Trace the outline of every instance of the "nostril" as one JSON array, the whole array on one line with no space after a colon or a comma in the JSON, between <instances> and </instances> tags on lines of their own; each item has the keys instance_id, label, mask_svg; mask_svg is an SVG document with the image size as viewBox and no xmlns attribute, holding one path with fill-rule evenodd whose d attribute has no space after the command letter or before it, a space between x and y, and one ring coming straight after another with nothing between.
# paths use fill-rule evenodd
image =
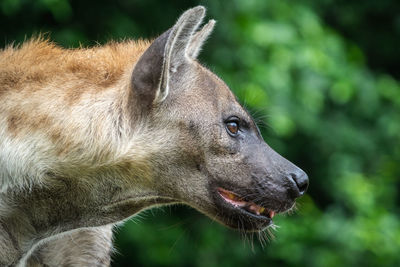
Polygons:
<instances>
[{"instance_id":1,"label":"nostril","mask_svg":"<svg viewBox=\"0 0 400 267\"><path fill-rule=\"evenodd\" d=\"M309 184L309 180L307 175L305 172L301 171L302 172L291 174L291 176L292 178L296 184L298 188L300 196L304 195L307 189Z\"/></svg>"}]
</instances>

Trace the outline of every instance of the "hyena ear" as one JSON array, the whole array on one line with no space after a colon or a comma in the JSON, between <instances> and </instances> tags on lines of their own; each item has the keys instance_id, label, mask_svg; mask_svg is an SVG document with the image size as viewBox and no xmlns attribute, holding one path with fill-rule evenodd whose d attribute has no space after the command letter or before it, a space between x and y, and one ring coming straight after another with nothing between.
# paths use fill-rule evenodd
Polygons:
<instances>
[{"instance_id":1,"label":"hyena ear","mask_svg":"<svg viewBox=\"0 0 400 267\"><path fill-rule=\"evenodd\" d=\"M193 34L201 23L205 13L205 8L201 6L197 6L184 12L173 27L154 40L150 47L146 50L138 61L133 71L131 81L132 91L135 98L139 101L135 101L137 105L148 108L155 104L162 102L167 97L169 90L169 82L171 74L175 72L179 66L188 60L187 51L191 41Z\"/></svg>"},{"instance_id":2,"label":"hyena ear","mask_svg":"<svg viewBox=\"0 0 400 267\"><path fill-rule=\"evenodd\" d=\"M210 20L208 23L203 26L201 30L194 34L194 36L193 36L187 52L189 57L192 58L197 58L198 54L199 54L204 43L210 35L213 30L214 27L216 22L215 20Z\"/></svg>"}]
</instances>

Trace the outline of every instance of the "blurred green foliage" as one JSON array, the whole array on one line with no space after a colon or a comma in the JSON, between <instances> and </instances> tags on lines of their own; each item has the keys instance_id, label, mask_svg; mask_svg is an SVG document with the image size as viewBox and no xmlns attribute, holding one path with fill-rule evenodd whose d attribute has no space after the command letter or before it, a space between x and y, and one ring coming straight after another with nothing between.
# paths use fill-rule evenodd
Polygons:
<instances>
[{"instance_id":1,"label":"blurred green foliage","mask_svg":"<svg viewBox=\"0 0 400 267\"><path fill-rule=\"evenodd\" d=\"M361 49L367 53L367 59L368 65L381 72L387 72L393 75L398 79L400 78L400 53L397 52L400 45L400 1L386 0L374 1L376 0L364 0L360 5L360 1L352 0L301 0L311 6L328 23L338 29L346 37L357 42Z\"/></svg>"},{"instance_id":2,"label":"blurred green foliage","mask_svg":"<svg viewBox=\"0 0 400 267\"><path fill-rule=\"evenodd\" d=\"M362 25L376 25L364 16L373 4L361 7L363 12L357 13L359 5L354 0L345 5L340 0L322 1L313 0L295 1L254 0L216 1L138 1L120 0L116 1L20 0L0 0L0 30L6 44L14 40L21 41L32 33L51 32L52 39L65 46L89 45L115 38L153 37L170 27L182 11L199 3L208 7L208 17L218 19L217 27L201 55L202 61L226 81L242 102L256 116L266 141L279 152L309 173L311 183L309 193L299 201L298 210L293 216L277 216L275 221L279 228L274 233L276 238L262 247L256 236L241 237L239 233L225 228L189 208L173 207L149 211L141 215L116 230L116 246L119 252L115 254L113 266L385 266L400 266L400 83L383 71L398 74L389 57L398 58L398 51L385 49L387 61L379 52L369 53L368 49L360 50L374 42L376 49L388 47L399 41L394 33L392 43L388 32L381 42ZM400 19L390 8L397 5L395 0L380 5L395 22ZM338 25L349 25L354 27L345 33L346 39L339 32L343 27L331 28ZM378 67L379 73L370 70L366 63L379 61ZM332 23L328 18L330 14L343 14ZM359 29L363 38L353 38L351 33ZM352 7L353 13L342 6Z\"/></svg>"}]
</instances>

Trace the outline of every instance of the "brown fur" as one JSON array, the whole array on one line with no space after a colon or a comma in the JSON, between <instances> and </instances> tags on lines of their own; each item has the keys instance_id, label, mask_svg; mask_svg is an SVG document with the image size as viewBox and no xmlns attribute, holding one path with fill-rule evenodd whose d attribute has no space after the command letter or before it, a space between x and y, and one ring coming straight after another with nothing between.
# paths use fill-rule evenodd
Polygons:
<instances>
[{"instance_id":1,"label":"brown fur","mask_svg":"<svg viewBox=\"0 0 400 267\"><path fill-rule=\"evenodd\" d=\"M79 94L82 83L86 83L94 90L102 90L111 86L119 80L124 72L132 69L132 63L136 62L140 56L151 43L144 40L119 42L111 42L103 46L99 46L90 48L68 49L61 48L48 40L41 37L37 37L30 40L19 46L9 46L0 53L0 64L1 74L0 79L2 86L2 93L14 90L22 90L32 92L42 89L43 85L54 82L58 79L69 80L71 84L66 84L66 95L71 98L75 98ZM63 76L59 77L62 72Z\"/></svg>"},{"instance_id":2,"label":"brown fur","mask_svg":"<svg viewBox=\"0 0 400 267\"><path fill-rule=\"evenodd\" d=\"M149 45L149 41L141 40L137 41L111 42L105 45L91 48L67 49L57 46L46 39L39 37L30 40L18 46L10 46L0 52L0 97L9 104L0 106L0 112L7 114L7 123L8 131L15 137L19 135L29 134L40 129L47 129L46 134L54 144L58 144L58 155L65 153L73 144L69 135L69 130L57 125L60 115L46 112L48 106L43 106L42 99L52 97L57 98L57 102L61 100L56 106L67 110L81 101L84 95L95 95L111 89L121 80L123 75L129 75L137 60ZM64 88L55 89L53 85L60 85ZM20 102L21 97L31 101ZM120 92L122 98L125 92Z\"/></svg>"},{"instance_id":3,"label":"brown fur","mask_svg":"<svg viewBox=\"0 0 400 267\"><path fill-rule=\"evenodd\" d=\"M53 116L45 112L41 112L33 102L57 93L57 98L65 100L62 106L68 107L74 105L80 101L83 94L95 94L114 87L124 74L129 75L135 63L151 42L142 40L137 41L111 42L105 45L91 48L65 49L58 46L46 39L39 37L30 40L18 46L10 46L0 52L0 96L7 101L14 102L22 96L27 99L32 99L31 103L25 103L18 105L9 105L0 107L0 111L8 113L7 125L9 130L15 137L19 132L28 131L34 131L39 128L45 128L52 124ZM61 129L55 129L50 134L54 142L61 138ZM62 85L62 90L54 91L53 84ZM3 110L8 106L14 109Z\"/></svg>"}]
</instances>

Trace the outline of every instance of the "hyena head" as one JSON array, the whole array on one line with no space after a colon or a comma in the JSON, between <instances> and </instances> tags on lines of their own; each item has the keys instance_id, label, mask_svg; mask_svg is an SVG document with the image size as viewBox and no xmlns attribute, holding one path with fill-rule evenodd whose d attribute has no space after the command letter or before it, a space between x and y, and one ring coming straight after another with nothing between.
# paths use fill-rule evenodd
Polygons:
<instances>
[{"instance_id":1,"label":"hyena head","mask_svg":"<svg viewBox=\"0 0 400 267\"><path fill-rule=\"evenodd\" d=\"M293 207L296 198L304 194L308 186L308 177L303 171L278 154L265 143L256 125L249 114L238 102L226 84L214 74L195 60L204 41L212 31L215 21L211 20L197 32L205 12L204 8L200 6L185 12L173 27L156 39L144 53L134 67L131 83L132 115L136 121L145 122L154 136L164 135L164 142L159 151L149 156L152 173L151 187L156 188L157 194L189 205L230 227L250 231L259 231L270 225L275 213L283 212Z\"/></svg>"}]
</instances>

